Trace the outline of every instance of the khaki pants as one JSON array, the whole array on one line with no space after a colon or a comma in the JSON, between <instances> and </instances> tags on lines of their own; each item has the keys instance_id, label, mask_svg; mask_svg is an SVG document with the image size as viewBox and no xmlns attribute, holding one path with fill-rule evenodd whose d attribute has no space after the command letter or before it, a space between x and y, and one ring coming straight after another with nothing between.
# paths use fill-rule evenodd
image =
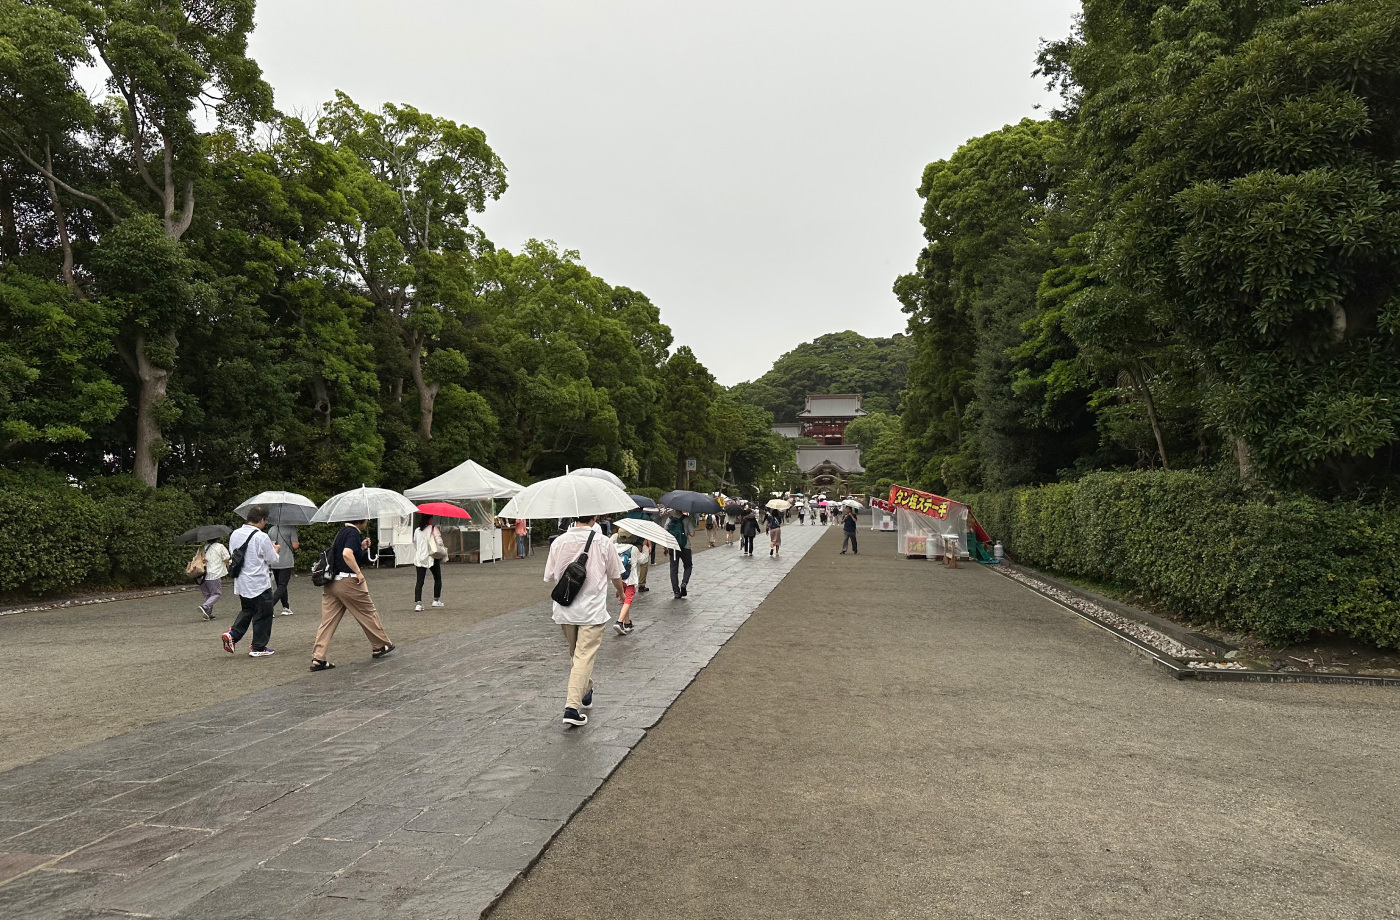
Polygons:
<instances>
[{"instance_id":1,"label":"khaki pants","mask_svg":"<svg viewBox=\"0 0 1400 920\"><path fill-rule=\"evenodd\" d=\"M325 660L329 644L344 613L348 610L361 627L371 644L373 651L390 644L363 578L348 578L334 580L323 588L321 622L316 635L313 658L317 660Z\"/></svg>"},{"instance_id":2,"label":"khaki pants","mask_svg":"<svg viewBox=\"0 0 1400 920\"><path fill-rule=\"evenodd\" d=\"M572 662L566 706L580 711L582 699L593 686L591 677L597 652L600 646L605 624L593 625L581 625L561 624Z\"/></svg>"}]
</instances>

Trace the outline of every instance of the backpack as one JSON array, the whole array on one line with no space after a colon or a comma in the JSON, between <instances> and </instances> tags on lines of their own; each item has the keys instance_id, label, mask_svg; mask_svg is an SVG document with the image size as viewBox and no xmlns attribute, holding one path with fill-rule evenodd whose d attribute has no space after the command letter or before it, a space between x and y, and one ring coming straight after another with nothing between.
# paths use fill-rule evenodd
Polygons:
<instances>
[{"instance_id":1,"label":"backpack","mask_svg":"<svg viewBox=\"0 0 1400 920\"><path fill-rule=\"evenodd\" d=\"M331 569L332 553L332 548L328 547L321 552L311 567L310 573L313 586L323 587L330 583L335 577Z\"/></svg>"},{"instance_id":2,"label":"backpack","mask_svg":"<svg viewBox=\"0 0 1400 920\"><path fill-rule=\"evenodd\" d=\"M236 578L240 575L241 571L244 566L248 547L257 532L248 534L249 535L237 549L233 549L231 553L228 565L228 576Z\"/></svg>"},{"instance_id":3,"label":"backpack","mask_svg":"<svg viewBox=\"0 0 1400 920\"><path fill-rule=\"evenodd\" d=\"M587 577L586 567L589 557L589 552L596 532L591 531L589 535L583 552L563 570L551 594L552 599L561 606L570 606L580 591Z\"/></svg>"},{"instance_id":4,"label":"backpack","mask_svg":"<svg viewBox=\"0 0 1400 920\"><path fill-rule=\"evenodd\" d=\"M634 554L639 550L635 547L627 547L625 552L620 553L623 561L623 568L621 577L624 581L629 578L632 570L633 558Z\"/></svg>"},{"instance_id":5,"label":"backpack","mask_svg":"<svg viewBox=\"0 0 1400 920\"><path fill-rule=\"evenodd\" d=\"M187 576L193 583L198 583L204 579L207 569L205 547L201 546L196 552L194 556L187 566L186 571Z\"/></svg>"}]
</instances>

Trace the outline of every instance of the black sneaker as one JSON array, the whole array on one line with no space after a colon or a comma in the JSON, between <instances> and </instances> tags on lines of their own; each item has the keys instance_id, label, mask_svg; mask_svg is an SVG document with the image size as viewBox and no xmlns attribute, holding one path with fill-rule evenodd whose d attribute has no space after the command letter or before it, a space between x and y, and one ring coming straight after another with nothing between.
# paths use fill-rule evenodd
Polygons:
<instances>
[{"instance_id":1,"label":"black sneaker","mask_svg":"<svg viewBox=\"0 0 1400 920\"><path fill-rule=\"evenodd\" d=\"M629 634L633 631L634 627L634 623L629 620L625 625L625 634Z\"/></svg>"},{"instance_id":2,"label":"black sneaker","mask_svg":"<svg viewBox=\"0 0 1400 920\"><path fill-rule=\"evenodd\" d=\"M593 699L593 688L590 688L581 701L581 708L586 709L591 708L591 704Z\"/></svg>"},{"instance_id":3,"label":"black sneaker","mask_svg":"<svg viewBox=\"0 0 1400 920\"><path fill-rule=\"evenodd\" d=\"M688 596L688 591L687 587L683 585L680 592L682 598Z\"/></svg>"},{"instance_id":4,"label":"black sneaker","mask_svg":"<svg viewBox=\"0 0 1400 920\"><path fill-rule=\"evenodd\" d=\"M576 709L571 707L565 709L562 720L565 725L574 726L583 726L588 723L588 715L581 713Z\"/></svg>"},{"instance_id":5,"label":"black sneaker","mask_svg":"<svg viewBox=\"0 0 1400 920\"><path fill-rule=\"evenodd\" d=\"M626 624L619 620L614 622L615 631L620 635L625 635L628 631Z\"/></svg>"}]
</instances>

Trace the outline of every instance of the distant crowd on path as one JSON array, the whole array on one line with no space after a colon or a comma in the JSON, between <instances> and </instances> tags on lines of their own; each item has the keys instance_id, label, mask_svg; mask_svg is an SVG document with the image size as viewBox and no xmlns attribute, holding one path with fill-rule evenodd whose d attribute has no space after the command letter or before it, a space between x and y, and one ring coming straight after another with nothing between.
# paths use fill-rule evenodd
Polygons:
<instances>
[{"instance_id":1,"label":"distant crowd on path","mask_svg":"<svg viewBox=\"0 0 1400 920\"><path fill-rule=\"evenodd\" d=\"M561 626L571 663L563 720L569 727L586 725L594 691L592 672L603 632L610 621L606 603L608 586L614 587L621 609L613 625L620 637L630 635L636 627L631 614L638 594L647 592L647 574L656 557L652 542L613 525L605 518L595 516L561 523L561 534L552 541L543 580L557 583L552 618ZM251 630L249 657L262 658L276 654L270 645L275 606L280 600L284 615L293 615L287 593L300 540L296 527L268 524L268 509L257 505L249 511L246 523L230 535L227 549L217 539L207 541L200 551L204 565L200 610L204 619L214 619L214 608L222 595L222 578L232 576L240 607L233 625L220 636L223 647L230 654ZM363 630L375 660L395 651L370 593L363 567L371 563L368 519L346 523L312 571L322 588L321 621L313 644L310 671L333 670L328 646L347 611ZM780 557L783 525L794 515L805 526L808 507L801 503L791 507L725 509L725 514L700 516L669 511L662 525L680 548L666 550L674 600L686 600L693 569L693 541L699 527L706 531L708 546L716 546L719 530L724 529L726 547L739 534L741 554L752 558L760 529L769 533L769 556ZM442 607L442 563L448 556L440 527L426 515L413 531L413 562L416 571L414 610L422 611L422 593L428 574L433 575L433 607ZM841 505L844 536L841 553L856 552L857 510ZM514 524L517 559L528 555L528 523L522 520ZM578 582L569 603L561 603L557 591L561 578ZM828 519L828 508L818 508L823 525Z\"/></svg>"}]
</instances>

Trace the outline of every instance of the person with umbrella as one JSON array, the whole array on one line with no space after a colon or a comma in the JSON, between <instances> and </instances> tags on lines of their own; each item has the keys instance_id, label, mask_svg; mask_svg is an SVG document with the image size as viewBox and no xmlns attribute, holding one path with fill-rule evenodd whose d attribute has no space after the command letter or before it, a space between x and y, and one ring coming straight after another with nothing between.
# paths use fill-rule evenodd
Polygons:
<instances>
[{"instance_id":1,"label":"person with umbrella","mask_svg":"<svg viewBox=\"0 0 1400 920\"><path fill-rule=\"evenodd\" d=\"M424 514L422 523L414 530L413 537L414 549L414 564L416 571L414 606L415 613L423 611L422 592L426 575L431 571L434 585L432 607L439 608L446 606L441 599L442 587L442 560L448 556L441 530L434 522L433 514Z\"/></svg>"},{"instance_id":2,"label":"person with umbrella","mask_svg":"<svg viewBox=\"0 0 1400 920\"><path fill-rule=\"evenodd\" d=\"M368 590L362 568L369 560L370 539L365 534L370 520L366 519L344 523L331 548L327 576L330 580L323 586L321 622L316 635L310 671L328 670L336 666L327 659L328 647L344 614L349 611L361 627L371 646L372 658L379 659L393 651L396 647L389 639Z\"/></svg>"},{"instance_id":3,"label":"person with umbrella","mask_svg":"<svg viewBox=\"0 0 1400 920\"><path fill-rule=\"evenodd\" d=\"M224 525L206 525L186 532L177 539L177 543L187 545L195 543L202 544L187 572L198 576L202 600L199 606L202 620L214 620L213 608L221 597L222 589L221 579L226 575L230 554L219 540L230 535L230 528Z\"/></svg>"},{"instance_id":4,"label":"person with umbrella","mask_svg":"<svg viewBox=\"0 0 1400 920\"><path fill-rule=\"evenodd\" d=\"M781 529L783 525L783 513L786 503L776 500L769 503L766 519L767 523L767 530L770 537L770 556L775 556L779 553L781 542Z\"/></svg>"},{"instance_id":5,"label":"person with umbrella","mask_svg":"<svg viewBox=\"0 0 1400 920\"><path fill-rule=\"evenodd\" d=\"M588 717L582 710L591 707L593 696L592 672L604 629L610 618L606 605L607 586L612 583L620 602L626 595L622 576L622 560L612 544L602 539L594 529L599 514L581 511L571 527L555 539L551 546L544 574L545 582L557 582L574 561L584 561L585 579L567 605L552 600L552 618L562 629L571 659L571 671L562 721L569 726L587 725Z\"/></svg>"},{"instance_id":6,"label":"person with umbrella","mask_svg":"<svg viewBox=\"0 0 1400 920\"><path fill-rule=\"evenodd\" d=\"M857 510L849 505L843 505L842 523L844 533L841 554L845 554L848 543L853 553L858 555L857 534Z\"/></svg>"},{"instance_id":7,"label":"person with umbrella","mask_svg":"<svg viewBox=\"0 0 1400 920\"><path fill-rule=\"evenodd\" d=\"M273 607L280 598L282 606L281 615L288 616L293 614L289 601L288 592L295 565L295 550L299 549L299 534L295 526L274 523L269 530L269 536L279 548L278 560L270 566L274 582Z\"/></svg>"},{"instance_id":8,"label":"person with umbrella","mask_svg":"<svg viewBox=\"0 0 1400 920\"><path fill-rule=\"evenodd\" d=\"M226 652L234 653L237 644L251 627L253 634L248 655L256 658L269 657L275 653L269 646L273 617L273 582L269 565L277 560L279 549L263 531L267 523L268 512L264 506L253 506L248 513L247 523L232 534L229 544L232 568L236 567L234 589L240 600L241 609L231 628L220 636ZM241 555L241 566L236 565Z\"/></svg>"},{"instance_id":9,"label":"person with umbrella","mask_svg":"<svg viewBox=\"0 0 1400 920\"><path fill-rule=\"evenodd\" d=\"M673 510L667 519L665 528L676 540L679 550L666 550L670 557L670 576L675 600L684 599L688 594L688 583L691 577L693 564L693 556L690 542L694 529L694 524L686 514L678 510ZM683 576L680 574L683 566Z\"/></svg>"},{"instance_id":10,"label":"person with umbrella","mask_svg":"<svg viewBox=\"0 0 1400 920\"><path fill-rule=\"evenodd\" d=\"M752 557L754 553L755 539L761 529L756 516L752 509L747 509L740 522L741 546L742 554Z\"/></svg>"}]
</instances>

